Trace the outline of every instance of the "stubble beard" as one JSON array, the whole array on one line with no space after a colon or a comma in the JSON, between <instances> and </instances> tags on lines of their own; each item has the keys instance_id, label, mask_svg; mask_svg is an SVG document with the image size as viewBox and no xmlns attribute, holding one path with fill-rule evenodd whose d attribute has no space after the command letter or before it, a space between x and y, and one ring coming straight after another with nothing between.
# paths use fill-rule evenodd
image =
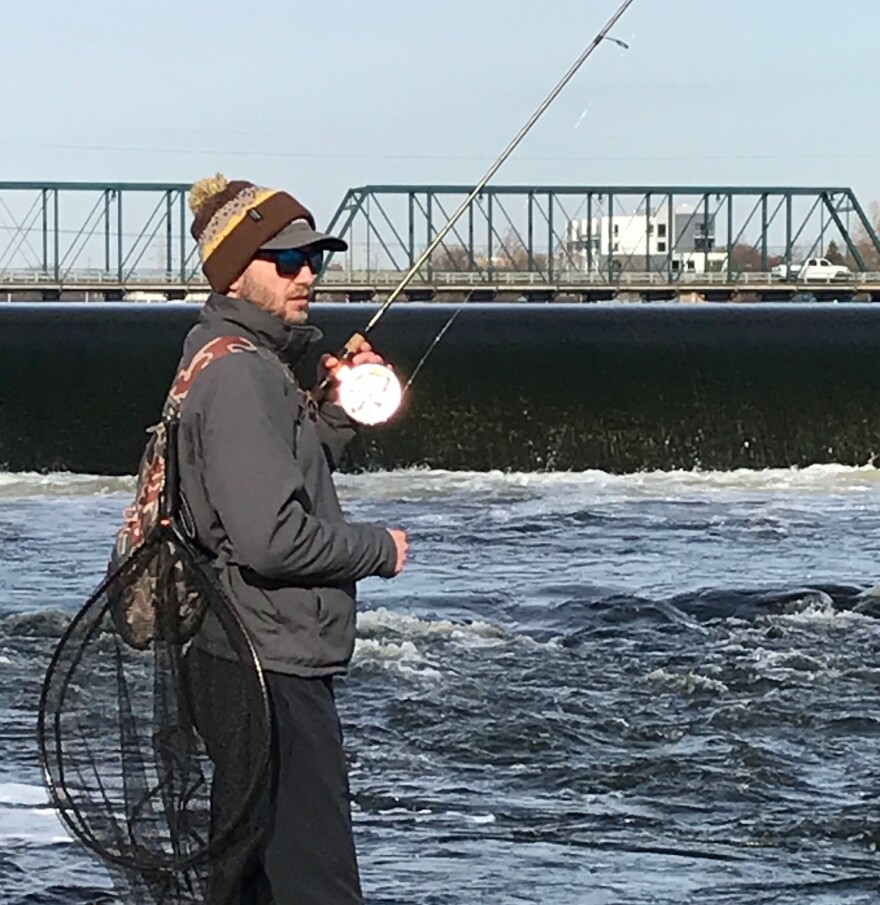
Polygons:
<instances>
[{"instance_id":1,"label":"stubble beard","mask_svg":"<svg viewBox=\"0 0 880 905\"><path fill-rule=\"evenodd\" d=\"M269 312L289 324L295 325L304 324L308 321L308 312L307 308L294 307L304 300L310 300L310 292L305 292L294 300L290 299L288 295L269 288L248 274L242 276L240 291L241 296L260 308Z\"/></svg>"},{"instance_id":2,"label":"stubble beard","mask_svg":"<svg viewBox=\"0 0 880 905\"><path fill-rule=\"evenodd\" d=\"M286 307L285 312L282 316L286 323L296 325L308 323L308 312L307 308L293 308L291 302L287 300L286 305L291 307ZM309 296L303 296L303 299L307 299Z\"/></svg>"}]
</instances>

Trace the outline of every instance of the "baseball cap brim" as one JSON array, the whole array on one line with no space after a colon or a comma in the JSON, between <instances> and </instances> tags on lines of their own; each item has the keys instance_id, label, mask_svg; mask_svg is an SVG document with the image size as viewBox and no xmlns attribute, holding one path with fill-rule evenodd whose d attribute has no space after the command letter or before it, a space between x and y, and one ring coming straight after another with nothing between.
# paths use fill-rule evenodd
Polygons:
<instances>
[{"instance_id":1,"label":"baseball cap brim","mask_svg":"<svg viewBox=\"0 0 880 905\"><path fill-rule=\"evenodd\" d=\"M344 251L348 249L347 243L343 240L320 232L313 229L306 220L301 219L291 222L270 239L260 246L260 250L271 251L280 251L288 249L311 247L322 250L337 251Z\"/></svg>"}]
</instances>

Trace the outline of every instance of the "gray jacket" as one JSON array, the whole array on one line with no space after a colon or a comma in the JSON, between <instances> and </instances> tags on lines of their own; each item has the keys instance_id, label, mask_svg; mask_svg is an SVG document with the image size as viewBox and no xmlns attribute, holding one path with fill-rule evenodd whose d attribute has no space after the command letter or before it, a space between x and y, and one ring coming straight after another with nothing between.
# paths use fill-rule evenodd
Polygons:
<instances>
[{"instance_id":1,"label":"gray jacket","mask_svg":"<svg viewBox=\"0 0 880 905\"><path fill-rule=\"evenodd\" d=\"M248 302L212 294L186 340L180 365L185 366L205 343L218 336L240 335L259 345L263 352L230 354L211 364L196 378L182 407L179 446L181 490L192 517L198 543L215 558L221 580L252 638L265 669L302 676L321 676L344 671L351 657L355 638L356 581L371 575L392 576L396 561L396 547L386 528L345 521L330 473L356 428L339 406L324 404L313 419L289 369L321 333L314 326L291 326Z\"/></svg>"}]
</instances>

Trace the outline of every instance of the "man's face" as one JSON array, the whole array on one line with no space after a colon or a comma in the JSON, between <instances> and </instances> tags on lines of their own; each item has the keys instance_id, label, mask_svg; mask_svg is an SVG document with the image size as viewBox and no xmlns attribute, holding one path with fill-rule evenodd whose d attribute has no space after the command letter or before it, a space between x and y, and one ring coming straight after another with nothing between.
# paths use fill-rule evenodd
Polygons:
<instances>
[{"instance_id":1,"label":"man's face","mask_svg":"<svg viewBox=\"0 0 880 905\"><path fill-rule=\"evenodd\" d=\"M228 293L231 296L244 299L280 318L290 324L302 324L307 321L310 290L316 276L308 265L302 267L295 276L283 275L279 273L276 265L272 260L254 259L232 285Z\"/></svg>"}]
</instances>

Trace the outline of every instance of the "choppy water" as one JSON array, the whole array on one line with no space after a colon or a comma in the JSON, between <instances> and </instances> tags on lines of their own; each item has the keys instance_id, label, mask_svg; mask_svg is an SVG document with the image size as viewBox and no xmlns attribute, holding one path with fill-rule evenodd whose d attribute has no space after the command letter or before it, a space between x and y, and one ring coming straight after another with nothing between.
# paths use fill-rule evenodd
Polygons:
<instances>
[{"instance_id":1,"label":"choppy water","mask_svg":"<svg viewBox=\"0 0 880 905\"><path fill-rule=\"evenodd\" d=\"M458 905L462 903L791 903L866 903L880 900L878 785L880 781L880 598L869 591L880 576L880 471L826 466L795 472L501 475L415 471L342 477L343 492L352 516L407 526L413 535L413 561L401 579L363 583L359 641L352 671L339 696L353 767L356 823L365 892L372 905ZM75 476L0 476L0 904L112 902L99 865L73 845L45 804L33 743L36 698L47 658L71 614L99 578L116 518L131 493L132 481Z\"/></svg>"}]
</instances>

